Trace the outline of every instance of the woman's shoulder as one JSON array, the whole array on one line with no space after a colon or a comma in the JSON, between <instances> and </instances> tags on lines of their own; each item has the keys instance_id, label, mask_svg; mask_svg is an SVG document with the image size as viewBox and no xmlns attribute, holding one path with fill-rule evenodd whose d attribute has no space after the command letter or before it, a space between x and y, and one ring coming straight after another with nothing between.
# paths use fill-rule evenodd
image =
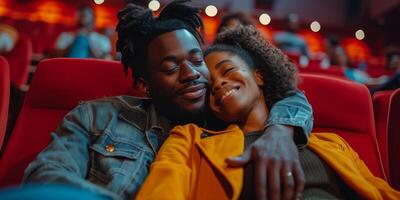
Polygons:
<instances>
[{"instance_id":1,"label":"woman's shoulder","mask_svg":"<svg viewBox=\"0 0 400 200\"><path fill-rule=\"evenodd\" d=\"M333 147L341 149L342 151L347 150L347 151L351 150L351 147L347 141L339 135L335 133L321 132L323 133L312 133L310 137L310 145L313 146L313 144L322 147L322 146L325 147L331 148Z\"/></svg>"}]
</instances>

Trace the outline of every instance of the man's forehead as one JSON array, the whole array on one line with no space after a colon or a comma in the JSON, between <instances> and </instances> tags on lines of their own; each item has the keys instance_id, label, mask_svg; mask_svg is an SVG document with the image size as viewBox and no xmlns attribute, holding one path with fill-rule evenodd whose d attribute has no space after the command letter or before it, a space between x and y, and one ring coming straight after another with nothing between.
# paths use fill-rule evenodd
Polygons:
<instances>
[{"instance_id":1,"label":"man's forehead","mask_svg":"<svg viewBox=\"0 0 400 200\"><path fill-rule=\"evenodd\" d=\"M149 45L150 49L158 49L159 52L168 53L178 52L183 51L190 52L196 49L201 50L200 44L199 43L194 36L190 32L185 29L180 29L173 31L164 33L158 36L151 41Z\"/></svg>"}]
</instances>

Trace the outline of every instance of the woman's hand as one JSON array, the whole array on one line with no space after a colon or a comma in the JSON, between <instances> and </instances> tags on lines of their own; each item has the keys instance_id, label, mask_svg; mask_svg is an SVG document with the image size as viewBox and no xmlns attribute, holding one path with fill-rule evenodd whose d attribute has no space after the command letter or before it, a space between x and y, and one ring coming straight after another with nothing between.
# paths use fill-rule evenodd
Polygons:
<instances>
[{"instance_id":1,"label":"woman's hand","mask_svg":"<svg viewBox=\"0 0 400 200\"><path fill-rule=\"evenodd\" d=\"M268 199L272 200L285 199L300 199L305 183L305 177L299 159L298 150L293 140L294 128L290 126L278 125L272 125L267 128L262 136L257 140L240 156L226 159L226 161L230 166L241 167L251 161L255 161L255 175L254 179L256 188L257 198L261 200Z\"/></svg>"}]
</instances>

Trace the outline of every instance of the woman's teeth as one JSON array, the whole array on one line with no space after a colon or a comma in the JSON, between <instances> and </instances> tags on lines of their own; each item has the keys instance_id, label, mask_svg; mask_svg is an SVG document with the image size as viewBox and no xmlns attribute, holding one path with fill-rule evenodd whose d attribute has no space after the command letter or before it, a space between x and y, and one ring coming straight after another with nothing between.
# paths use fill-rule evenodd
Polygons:
<instances>
[{"instance_id":1,"label":"woman's teeth","mask_svg":"<svg viewBox=\"0 0 400 200\"><path fill-rule=\"evenodd\" d=\"M225 93L221 98L221 103L224 99L224 98L228 97L230 95L238 89L233 88L235 89L232 89L226 92Z\"/></svg>"}]
</instances>

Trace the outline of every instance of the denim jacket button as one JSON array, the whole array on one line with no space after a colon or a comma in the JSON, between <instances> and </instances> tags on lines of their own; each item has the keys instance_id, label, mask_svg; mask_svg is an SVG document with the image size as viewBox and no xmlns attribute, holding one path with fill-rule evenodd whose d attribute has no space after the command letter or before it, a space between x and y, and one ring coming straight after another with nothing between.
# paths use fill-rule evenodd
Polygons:
<instances>
[{"instance_id":1,"label":"denim jacket button","mask_svg":"<svg viewBox=\"0 0 400 200\"><path fill-rule=\"evenodd\" d=\"M107 144L105 148L106 150L106 151L111 153L115 151L115 146L112 144L108 144L108 146Z\"/></svg>"}]
</instances>

